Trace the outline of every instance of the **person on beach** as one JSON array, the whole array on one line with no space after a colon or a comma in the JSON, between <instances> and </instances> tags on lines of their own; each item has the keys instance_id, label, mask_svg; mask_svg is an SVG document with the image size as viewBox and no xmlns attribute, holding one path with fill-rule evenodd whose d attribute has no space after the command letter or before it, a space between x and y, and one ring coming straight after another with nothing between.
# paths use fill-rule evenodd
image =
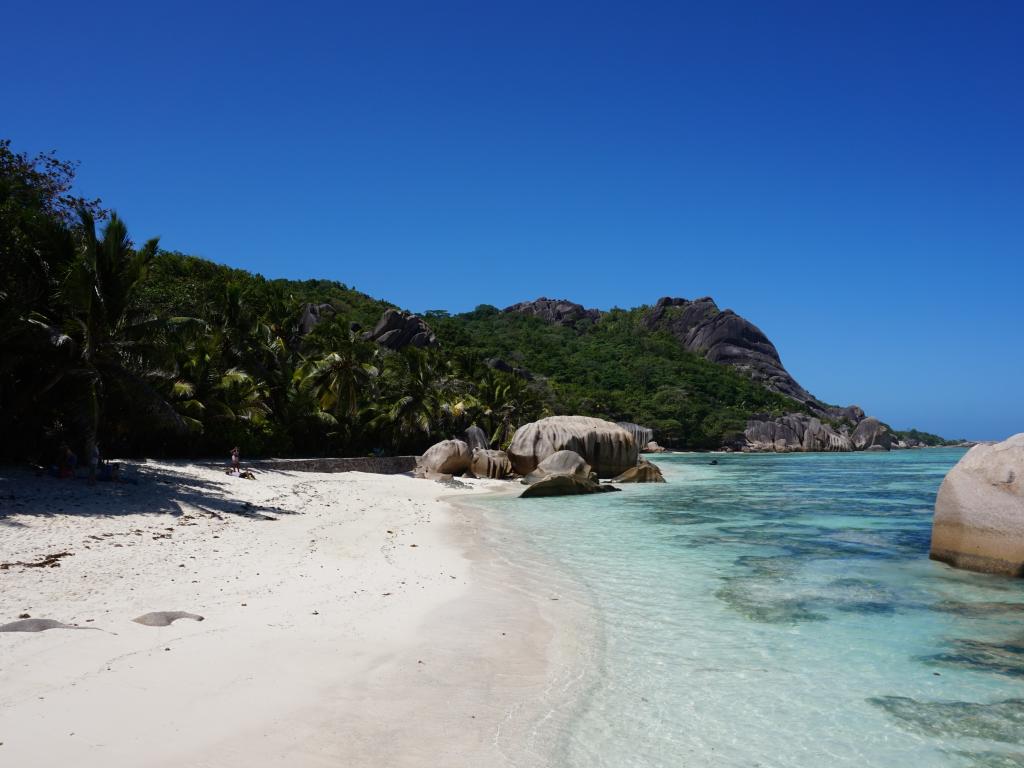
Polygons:
<instances>
[{"instance_id":1,"label":"person on beach","mask_svg":"<svg viewBox=\"0 0 1024 768\"><path fill-rule=\"evenodd\" d=\"M56 468L56 476L60 479L74 478L77 466L77 457L67 444L63 444L60 449L59 457L59 462Z\"/></svg>"},{"instance_id":2,"label":"person on beach","mask_svg":"<svg viewBox=\"0 0 1024 768\"><path fill-rule=\"evenodd\" d=\"M236 471L240 470L240 449L236 445L231 451L231 468Z\"/></svg>"},{"instance_id":3,"label":"person on beach","mask_svg":"<svg viewBox=\"0 0 1024 768\"><path fill-rule=\"evenodd\" d=\"M93 485L96 483L97 473L100 463L100 449L98 443L93 443L90 450L89 457L89 462L88 481L89 485Z\"/></svg>"}]
</instances>

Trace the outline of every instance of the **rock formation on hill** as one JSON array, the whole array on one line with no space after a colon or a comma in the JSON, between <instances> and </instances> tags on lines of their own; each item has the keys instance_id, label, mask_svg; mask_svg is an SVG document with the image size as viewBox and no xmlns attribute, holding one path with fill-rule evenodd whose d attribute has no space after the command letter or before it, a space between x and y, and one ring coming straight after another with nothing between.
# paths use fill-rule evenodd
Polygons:
<instances>
[{"instance_id":1,"label":"rock formation on hill","mask_svg":"<svg viewBox=\"0 0 1024 768\"><path fill-rule=\"evenodd\" d=\"M319 324L324 317L332 317L336 314L336 310L331 304L325 303L305 303L302 307L298 324L298 330L301 335L308 335Z\"/></svg>"},{"instance_id":2,"label":"rock formation on hill","mask_svg":"<svg viewBox=\"0 0 1024 768\"><path fill-rule=\"evenodd\" d=\"M1024 577L1024 432L995 445L978 445L972 448L947 475L939 490L935 506L930 557L958 568Z\"/></svg>"},{"instance_id":3,"label":"rock formation on hill","mask_svg":"<svg viewBox=\"0 0 1024 768\"><path fill-rule=\"evenodd\" d=\"M557 451L570 450L580 454L601 477L613 477L636 465L638 456L638 447L631 434L615 423L596 418L577 416L553 416L524 425L516 431L508 448L508 454L515 472L522 475L530 473L540 462Z\"/></svg>"},{"instance_id":4,"label":"rock formation on hill","mask_svg":"<svg viewBox=\"0 0 1024 768\"><path fill-rule=\"evenodd\" d=\"M574 327L577 322L584 319L595 321L600 318L600 311L595 309L589 309L567 300L541 297L535 300L523 302L507 307L504 311L539 317L544 320L553 324Z\"/></svg>"},{"instance_id":5,"label":"rock formation on hill","mask_svg":"<svg viewBox=\"0 0 1024 768\"><path fill-rule=\"evenodd\" d=\"M720 310L712 298L706 297L690 300L680 298L662 297L643 320L648 329L669 331L687 350L701 355L713 362L734 366L767 387L823 413L829 407L820 402L795 381L783 366L776 347L757 326L730 310Z\"/></svg>"},{"instance_id":6,"label":"rock formation on hill","mask_svg":"<svg viewBox=\"0 0 1024 768\"><path fill-rule=\"evenodd\" d=\"M409 346L423 348L437 346L437 340L435 334L421 317L394 309L387 309L373 330L364 334L364 338L375 341L382 346L394 350L399 350Z\"/></svg>"}]
</instances>

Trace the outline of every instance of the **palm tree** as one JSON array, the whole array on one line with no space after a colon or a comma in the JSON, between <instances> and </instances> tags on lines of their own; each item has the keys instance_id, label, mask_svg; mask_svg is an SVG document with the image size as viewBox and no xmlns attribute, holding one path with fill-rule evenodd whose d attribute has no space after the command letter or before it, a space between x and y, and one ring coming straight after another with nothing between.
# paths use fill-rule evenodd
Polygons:
<instances>
[{"instance_id":1,"label":"palm tree","mask_svg":"<svg viewBox=\"0 0 1024 768\"><path fill-rule=\"evenodd\" d=\"M449 426L468 398L459 396L464 394L458 380L441 372L433 354L409 346L400 352L388 356L385 373L389 394L376 405L373 426L391 431L396 444L422 441Z\"/></svg>"},{"instance_id":2,"label":"palm tree","mask_svg":"<svg viewBox=\"0 0 1024 768\"><path fill-rule=\"evenodd\" d=\"M186 425L161 392L162 386L170 377L167 338L175 322L157 319L132 308L133 295L157 252L158 239L150 239L139 249L134 249L124 222L113 213L101 239L97 239L94 218L88 210L81 209L80 243L75 257L60 287L59 293L68 313L63 335L51 326L55 341L67 350L65 365L58 370L62 394L85 438L88 454L95 445L107 400L114 400L129 413L180 429Z\"/></svg>"},{"instance_id":3,"label":"palm tree","mask_svg":"<svg viewBox=\"0 0 1024 768\"><path fill-rule=\"evenodd\" d=\"M372 387L380 371L375 364L376 346L364 340L354 331L346 329L342 332L321 336L319 342L322 346L319 353L309 358L297 369L295 376L301 390L312 395L320 411L331 418L338 425L338 434L350 440L363 404L371 401Z\"/></svg>"}]
</instances>

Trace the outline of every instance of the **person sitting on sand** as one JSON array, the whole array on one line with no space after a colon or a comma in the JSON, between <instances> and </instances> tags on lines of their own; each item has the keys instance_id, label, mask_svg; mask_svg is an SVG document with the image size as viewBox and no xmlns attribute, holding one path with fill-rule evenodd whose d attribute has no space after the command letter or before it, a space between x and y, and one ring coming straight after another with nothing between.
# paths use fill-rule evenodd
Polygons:
<instances>
[{"instance_id":1,"label":"person sitting on sand","mask_svg":"<svg viewBox=\"0 0 1024 768\"><path fill-rule=\"evenodd\" d=\"M61 448L60 456L57 473L58 479L74 478L77 466L77 456L66 443Z\"/></svg>"},{"instance_id":2,"label":"person sitting on sand","mask_svg":"<svg viewBox=\"0 0 1024 768\"><path fill-rule=\"evenodd\" d=\"M240 471L240 449L236 445L231 451L231 469L235 471Z\"/></svg>"}]
</instances>

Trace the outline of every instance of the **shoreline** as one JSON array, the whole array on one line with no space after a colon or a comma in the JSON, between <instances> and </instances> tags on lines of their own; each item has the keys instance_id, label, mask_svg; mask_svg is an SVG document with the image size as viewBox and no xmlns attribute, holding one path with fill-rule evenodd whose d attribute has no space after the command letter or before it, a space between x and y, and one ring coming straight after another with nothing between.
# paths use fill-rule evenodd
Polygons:
<instances>
[{"instance_id":1,"label":"shoreline","mask_svg":"<svg viewBox=\"0 0 1024 768\"><path fill-rule=\"evenodd\" d=\"M255 482L225 476L221 471L183 463L148 462L138 466L139 485L91 485L0 469L0 563L12 564L0 573L0 625L26 614L106 631L0 632L0 757L24 765L247 765L283 761L290 765L550 765L552 712L567 713L586 666L579 663L579 627L543 572L525 579L523 566L501 550L524 551L509 530L501 530L472 502L505 482L476 480L460 491L399 475L261 472ZM145 627L130 620L146 612L179 610L205 615L203 623L182 619L166 627ZM52 569L18 566L63 551L73 552Z\"/></svg>"}]
</instances>

